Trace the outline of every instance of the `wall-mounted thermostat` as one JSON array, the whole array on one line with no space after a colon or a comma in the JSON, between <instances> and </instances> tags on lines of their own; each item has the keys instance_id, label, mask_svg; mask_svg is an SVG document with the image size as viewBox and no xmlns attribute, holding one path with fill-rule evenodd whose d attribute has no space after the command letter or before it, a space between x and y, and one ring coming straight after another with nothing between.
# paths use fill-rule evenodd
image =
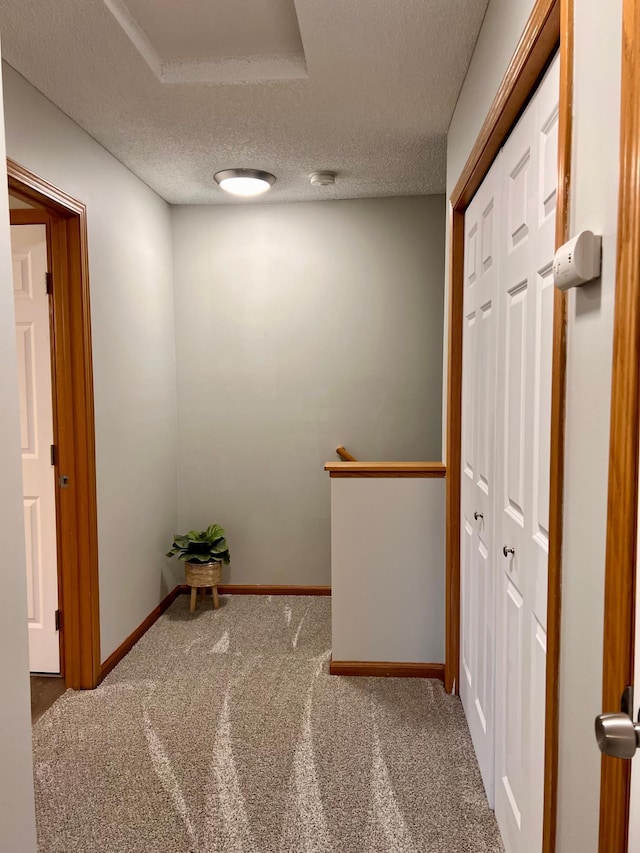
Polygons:
<instances>
[{"instance_id":1,"label":"wall-mounted thermostat","mask_svg":"<svg viewBox=\"0 0 640 853\"><path fill-rule=\"evenodd\" d=\"M583 284L599 276L601 269L601 237L589 231L583 231L559 248L554 257L553 268L554 284L563 291Z\"/></svg>"}]
</instances>

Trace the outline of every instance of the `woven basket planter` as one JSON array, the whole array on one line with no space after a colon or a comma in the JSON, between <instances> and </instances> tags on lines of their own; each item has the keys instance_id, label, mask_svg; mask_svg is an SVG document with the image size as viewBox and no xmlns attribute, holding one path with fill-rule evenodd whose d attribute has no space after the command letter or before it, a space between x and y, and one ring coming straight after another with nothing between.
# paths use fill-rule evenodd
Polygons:
<instances>
[{"instance_id":1,"label":"woven basket planter","mask_svg":"<svg viewBox=\"0 0 640 853\"><path fill-rule=\"evenodd\" d=\"M220 582L222 577L222 562L198 563L193 563L185 562L185 569L186 583L192 587L210 587Z\"/></svg>"},{"instance_id":2,"label":"woven basket planter","mask_svg":"<svg viewBox=\"0 0 640 853\"><path fill-rule=\"evenodd\" d=\"M208 587L212 589L215 610L219 607L219 600L217 590L217 585L222 579L222 562L198 563L193 563L185 562L185 574L186 582L191 588L191 596L190 609L192 613L195 610L197 589L202 589L204 595L204 589Z\"/></svg>"}]
</instances>

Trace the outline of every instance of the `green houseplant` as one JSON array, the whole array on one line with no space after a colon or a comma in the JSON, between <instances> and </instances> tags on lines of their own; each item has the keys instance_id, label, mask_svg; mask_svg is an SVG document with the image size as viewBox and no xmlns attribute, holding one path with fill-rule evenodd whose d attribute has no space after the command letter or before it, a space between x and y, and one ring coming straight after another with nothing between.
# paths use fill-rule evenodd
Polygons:
<instances>
[{"instance_id":1,"label":"green houseplant","mask_svg":"<svg viewBox=\"0 0 640 853\"><path fill-rule=\"evenodd\" d=\"M203 531L193 530L184 535L176 534L171 549L166 555L167 557L178 556L179 560L194 563L222 562L229 564L230 557L224 529L219 525L213 524Z\"/></svg>"},{"instance_id":2,"label":"green houseplant","mask_svg":"<svg viewBox=\"0 0 640 853\"><path fill-rule=\"evenodd\" d=\"M222 563L228 564L231 560L224 529L220 525L214 524L202 531L192 530L185 534L175 534L171 550L165 555L169 557L176 556L185 563L185 572L186 582L191 588L191 596L190 611L195 611L197 589L204 591L207 586L212 588L215 609L219 608L219 600L217 590L217 585L222 577Z\"/></svg>"}]
</instances>

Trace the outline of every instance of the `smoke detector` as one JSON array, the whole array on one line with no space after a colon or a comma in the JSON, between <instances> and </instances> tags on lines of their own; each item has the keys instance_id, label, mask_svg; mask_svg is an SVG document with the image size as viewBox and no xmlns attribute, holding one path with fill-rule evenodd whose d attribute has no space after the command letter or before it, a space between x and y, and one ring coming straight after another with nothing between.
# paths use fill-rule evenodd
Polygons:
<instances>
[{"instance_id":1,"label":"smoke detector","mask_svg":"<svg viewBox=\"0 0 640 853\"><path fill-rule=\"evenodd\" d=\"M311 185L323 187L326 186L331 186L335 184L336 173L331 171L316 171L309 176Z\"/></svg>"}]
</instances>

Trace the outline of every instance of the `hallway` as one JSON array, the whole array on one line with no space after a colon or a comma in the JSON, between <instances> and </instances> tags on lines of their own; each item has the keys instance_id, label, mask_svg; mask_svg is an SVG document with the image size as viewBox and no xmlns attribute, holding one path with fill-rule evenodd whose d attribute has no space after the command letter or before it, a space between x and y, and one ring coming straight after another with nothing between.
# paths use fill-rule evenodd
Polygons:
<instances>
[{"instance_id":1,"label":"hallway","mask_svg":"<svg viewBox=\"0 0 640 853\"><path fill-rule=\"evenodd\" d=\"M328 675L331 599L326 597L252 596L222 597L220 610L214 613L210 598L190 615L187 596L181 596L95 692L68 692L34 725L34 771L40 853L170 853L298 853L302 851L331 853L500 853L502 849L493 815L489 811L460 701L445 694L440 681L415 679L340 678Z\"/></svg>"}]
</instances>

